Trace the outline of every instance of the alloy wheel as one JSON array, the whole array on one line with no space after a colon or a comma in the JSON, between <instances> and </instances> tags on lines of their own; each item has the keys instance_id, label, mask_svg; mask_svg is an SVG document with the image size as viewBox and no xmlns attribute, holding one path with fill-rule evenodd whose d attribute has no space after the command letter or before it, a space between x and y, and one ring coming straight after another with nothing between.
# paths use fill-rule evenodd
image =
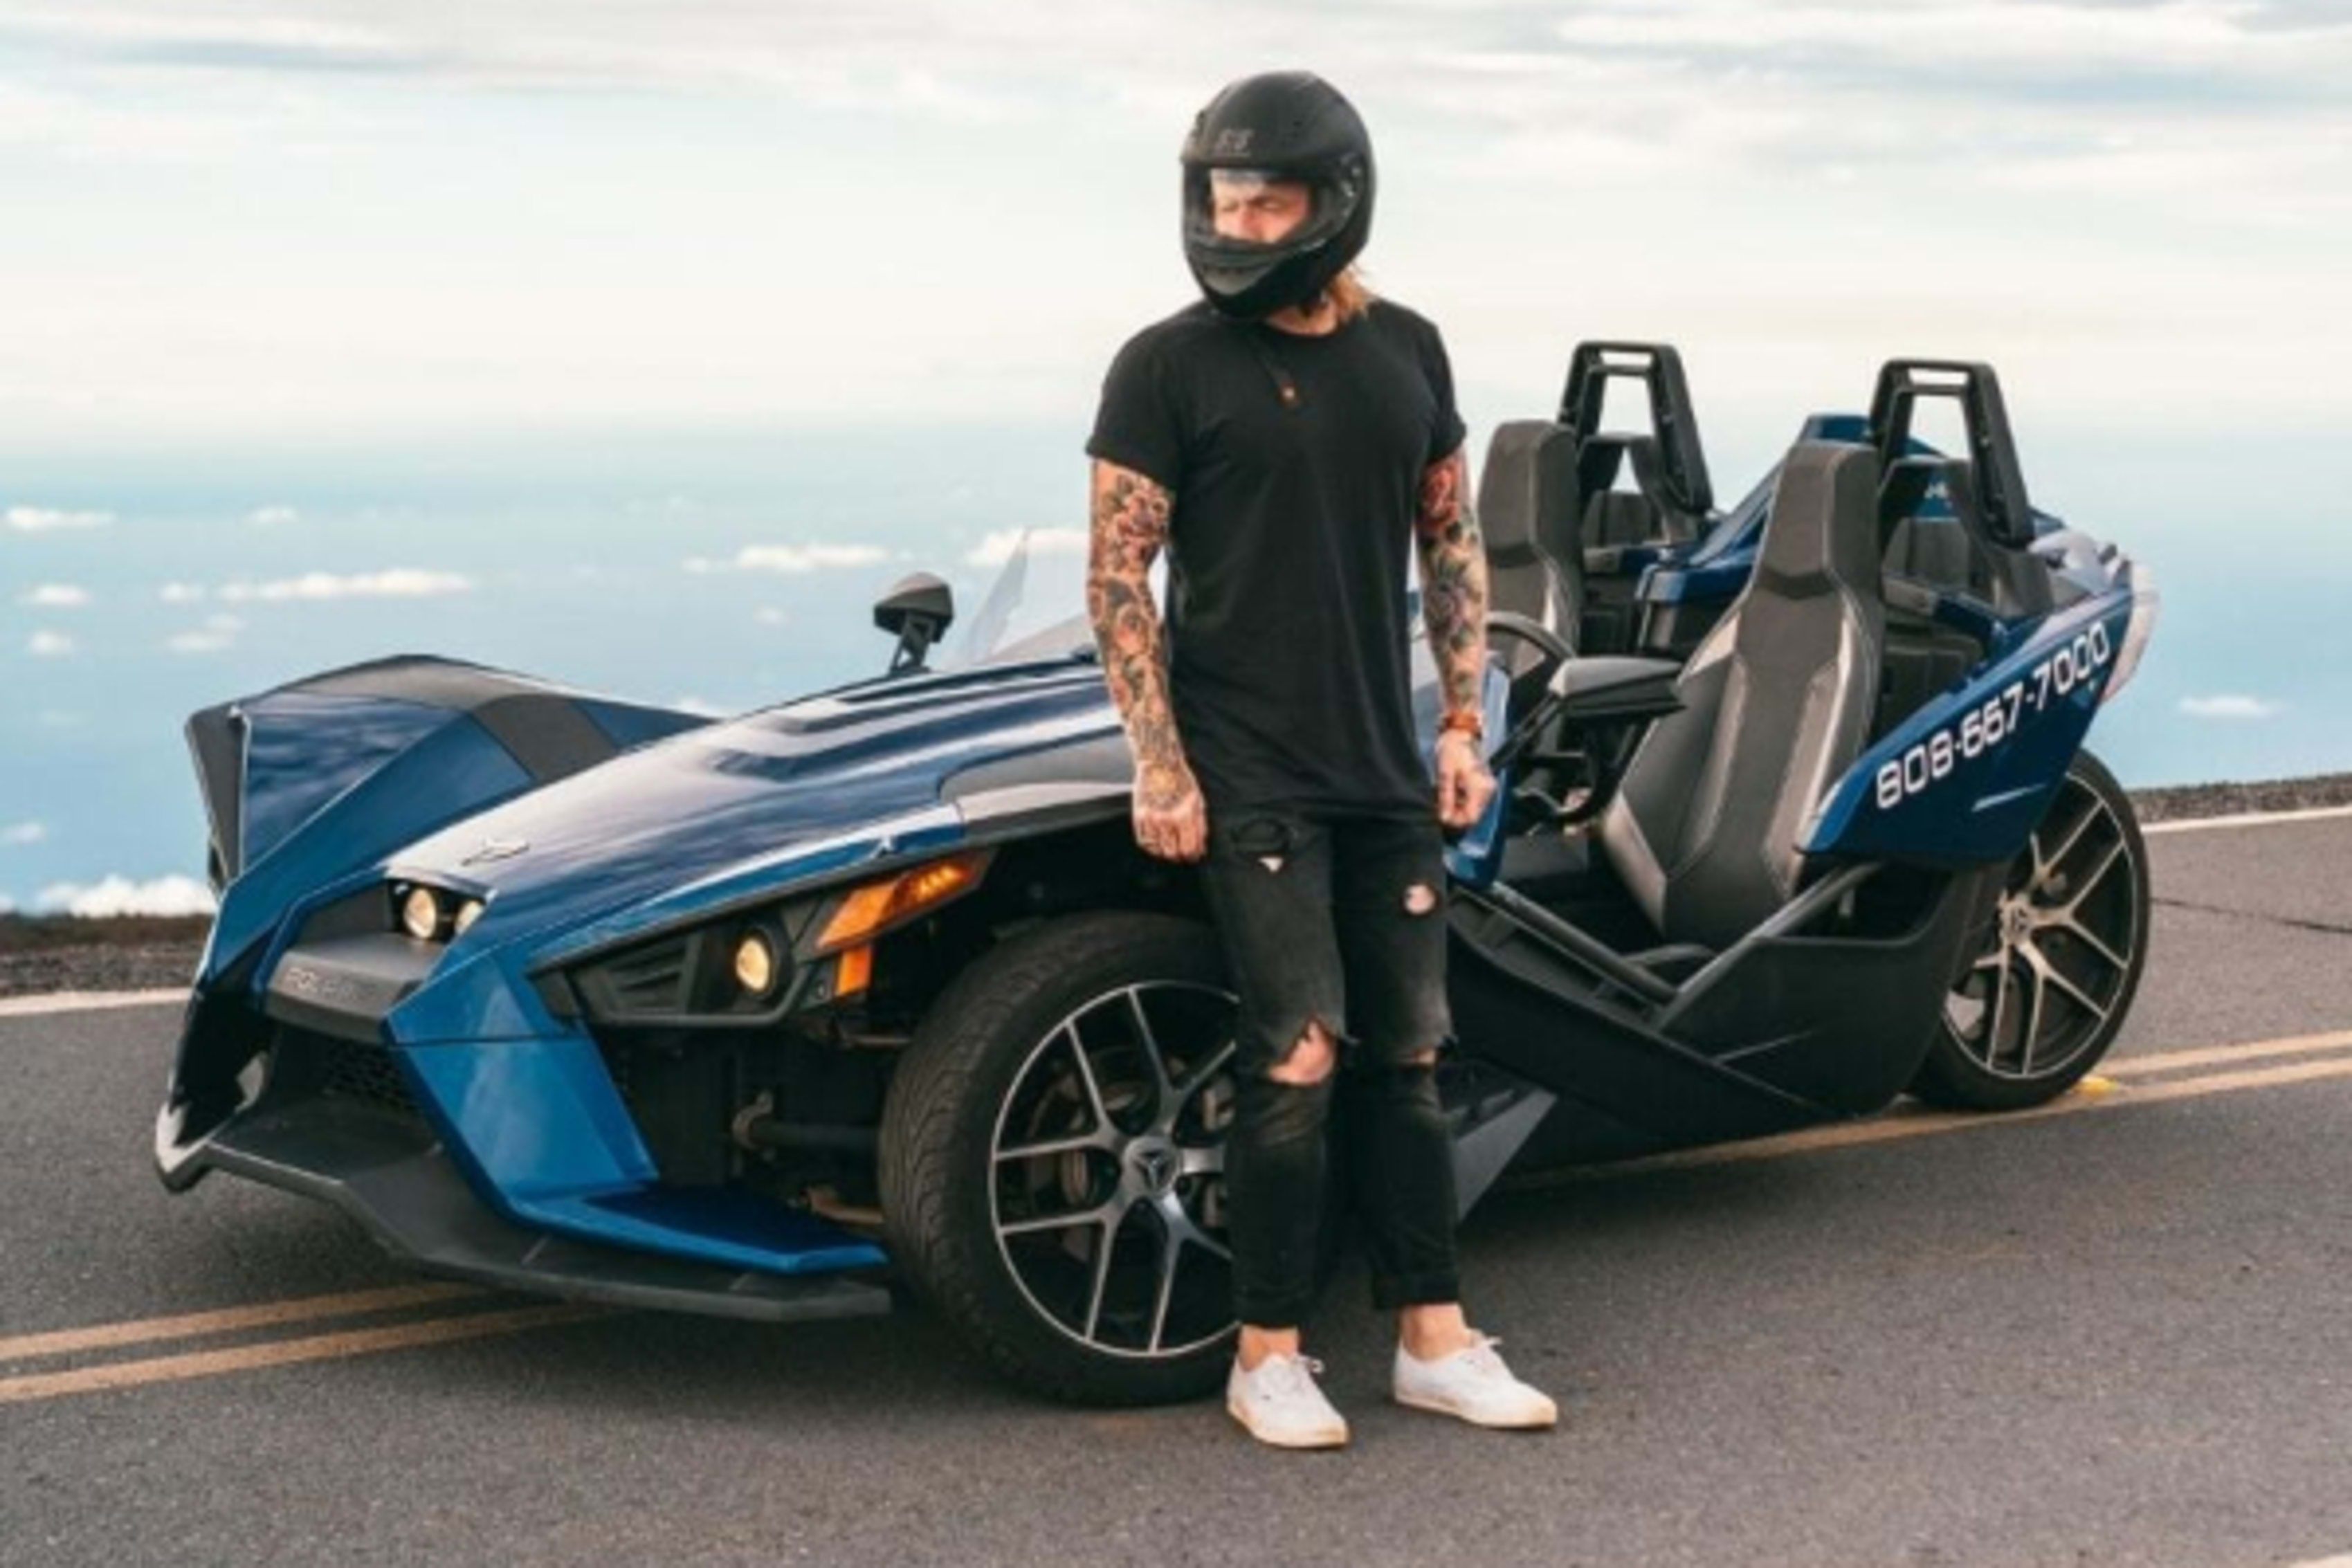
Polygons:
<instances>
[{"instance_id":1,"label":"alloy wheel","mask_svg":"<svg viewBox=\"0 0 2352 1568\"><path fill-rule=\"evenodd\" d=\"M1947 999L1943 1022L1951 1037L1974 1065L1996 1078L2022 1081L2061 1076L2105 1037L2107 1024L2126 998L2142 932L2131 840L2110 804L2070 772L2051 808L2011 870L1980 953Z\"/></svg>"},{"instance_id":2,"label":"alloy wheel","mask_svg":"<svg viewBox=\"0 0 2352 1568\"><path fill-rule=\"evenodd\" d=\"M1000 1107L990 1151L991 1212L998 1246L1017 1286L1040 1318L1092 1352L1129 1358L1179 1358L1232 1331L1231 1254L1223 1235L1223 1137L1232 1119L1234 999L1229 992L1188 983L1162 982L1123 987L1083 1003L1041 1039L1014 1075Z\"/></svg>"}]
</instances>

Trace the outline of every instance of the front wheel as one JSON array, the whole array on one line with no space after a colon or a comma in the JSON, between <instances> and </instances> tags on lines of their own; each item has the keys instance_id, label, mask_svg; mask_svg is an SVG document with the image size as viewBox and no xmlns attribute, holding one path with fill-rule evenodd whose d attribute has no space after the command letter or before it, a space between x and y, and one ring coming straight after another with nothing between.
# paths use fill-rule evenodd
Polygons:
<instances>
[{"instance_id":1,"label":"front wheel","mask_svg":"<svg viewBox=\"0 0 2352 1568\"><path fill-rule=\"evenodd\" d=\"M2024 849L2010 866L1995 910L1945 1003L1936 1037L1910 1090L1930 1103L1957 1109L2012 1110L2046 1102L2075 1083L2101 1058L2119 1029L2144 968L2152 902L2145 844L2129 797L2105 765L2084 752L2074 760Z\"/></svg>"},{"instance_id":2,"label":"front wheel","mask_svg":"<svg viewBox=\"0 0 2352 1568\"><path fill-rule=\"evenodd\" d=\"M1233 1117L1234 1007L1213 933L1196 922L1156 915L1101 912L1050 922L1013 939L960 976L930 1008L894 1073L882 1126L879 1171L887 1244L909 1285L1001 1373L1054 1397L1097 1405L1157 1404L1206 1394L1222 1379L1235 1326L1223 1216L1223 1137Z\"/></svg>"}]
</instances>

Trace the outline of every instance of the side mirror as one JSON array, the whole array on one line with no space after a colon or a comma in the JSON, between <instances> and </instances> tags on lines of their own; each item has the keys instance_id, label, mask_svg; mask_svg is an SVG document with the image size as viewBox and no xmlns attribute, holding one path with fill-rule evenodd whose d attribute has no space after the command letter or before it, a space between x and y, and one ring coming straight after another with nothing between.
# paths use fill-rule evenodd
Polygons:
<instances>
[{"instance_id":1,"label":"side mirror","mask_svg":"<svg viewBox=\"0 0 2352 1568\"><path fill-rule=\"evenodd\" d=\"M945 581L929 573L916 573L900 579L874 605L875 626L898 639L888 673L921 669L928 651L952 624L954 616L951 588Z\"/></svg>"}]
</instances>

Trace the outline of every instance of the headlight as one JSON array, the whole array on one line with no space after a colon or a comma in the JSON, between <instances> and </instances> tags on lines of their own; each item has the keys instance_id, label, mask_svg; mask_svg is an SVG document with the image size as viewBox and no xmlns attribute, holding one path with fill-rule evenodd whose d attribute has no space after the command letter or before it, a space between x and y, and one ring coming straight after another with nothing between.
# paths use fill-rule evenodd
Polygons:
<instances>
[{"instance_id":1,"label":"headlight","mask_svg":"<svg viewBox=\"0 0 2352 1568\"><path fill-rule=\"evenodd\" d=\"M484 910L484 904L481 900L468 899L459 904L452 921L452 936L462 935L478 920Z\"/></svg>"},{"instance_id":2,"label":"headlight","mask_svg":"<svg viewBox=\"0 0 2352 1568\"><path fill-rule=\"evenodd\" d=\"M440 934L443 917L443 908L440 896L435 889L420 886L411 888L400 902L400 916L402 927L406 933L418 941L430 942Z\"/></svg>"},{"instance_id":3,"label":"headlight","mask_svg":"<svg viewBox=\"0 0 2352 1568\"><path fill-rule=\"evenodd\" d=\"M878 877L760 909L731 910L698 924L599 952L565 968L563 989L592 1019L631 1026L767 1026L794 1012L829 1006L874 984L877 941L981 887L993 852L986 848L952 854Z\"/></svg>"},{"instance_id":4,"label":"headlight","mask_svg":"<svg viewBox=\"0 0 2352 1568\"><path fill-rule=\"evenodd\" d=\"M746 993L755 997L763 997L772 989L778 972L776 952L773 944L763 932L754 931L744 935L738 942L733 954L732 972L737 982Z\"/></svg>"}]
</instances>

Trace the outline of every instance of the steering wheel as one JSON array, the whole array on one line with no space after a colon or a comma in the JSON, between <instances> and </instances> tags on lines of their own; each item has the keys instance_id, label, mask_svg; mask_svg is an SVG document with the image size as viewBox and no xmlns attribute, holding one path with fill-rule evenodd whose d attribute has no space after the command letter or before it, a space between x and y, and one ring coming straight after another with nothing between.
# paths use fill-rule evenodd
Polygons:
<instances>
[{"instance_id":1,"label":"steering wheel","mask_svg":"<svg viewBox=\"0 0 2352 1568\"><path fill-rule=\"evenodd\" d=\"M1513 612L1495 611L1486 616L1486 628L1490 643L1497 634L1531 644L1542 652L1543 658L1533 669L1514 680L1539 684L1546 693L1512 727L1489 755L1488 765L1498 774L1510 766L1534 743L1562 700L1549 689L1555 674L1574 657L1573 650L1559 636L1529 616Z\"/></svg>"}]
</instances>

